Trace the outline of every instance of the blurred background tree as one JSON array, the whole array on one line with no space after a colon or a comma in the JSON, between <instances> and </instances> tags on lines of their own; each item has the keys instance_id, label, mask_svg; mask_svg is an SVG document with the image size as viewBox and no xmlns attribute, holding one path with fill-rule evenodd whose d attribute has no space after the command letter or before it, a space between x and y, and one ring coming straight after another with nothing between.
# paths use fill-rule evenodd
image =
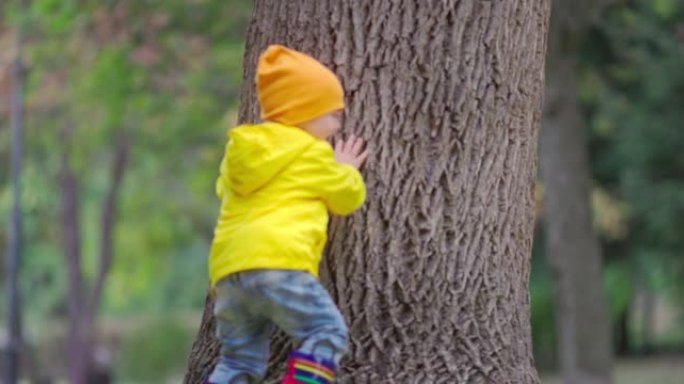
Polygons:
<instances>
[{"instance_id":1,"label":"blurred background tree","mask_svg":"<svg viewBox=\"0 0 684 384\"><path fill-rule=\"evenodd\" d=\"M603 260L599 239L592 226L592 209L590 201L592 184L586 133L586 120L581 111L578 90L579 69L578 54L597 15L606 2L598 1L557 0L553 2L546 58L546 77L544 107L544 117L539 140L539 157L544 213L544 252L552 274L554 311L556 321L557 353L564 384L608 384L612 382L612 349L609 313L602 282Z\"/></svg>"},{"instance_id":2,"label":"blurred background tree","mask_svg":"<svg viewBox=\"0 0 684 384\"><path fill-rule=\"evenodd\" d=\"M678 1L662 0L652 1L632 0L612 2L596 16L577 54L579 76L577 89L583 119L589 123L588 144L591 161L594 226L602 244L604 263L603 283L607 293L613 331L613 348L620 358L649 352L681 352L684 345L684 318L682 310L684 234L683 205L684 159L679 150L684 143L681 100L684 94L684 4ZM558 339L548 323L551 282L541 246L537 247L533 277L533 328L535 332L538 364L548 367L557 366L553 351L557 349ZM626 379L618 370L616 383ZM543 243L542 236L537 236L537 246Z\"/></svg>"},{"instance_id":3,"label":"blurred background tree","mask_svg":"<svg viewBox=\"0 0 684 384\"><path fill-rule=\"evenodd\" d=\"M113 367L115 382L179 382L200 318L207 286L206 257L218 206L212 190L227 128L234 123L241 88L244 35L251 13L250 0L168 0L163 2L122 0L31 0L29 6L25 56L28 66L27 113L23 189L25 233L21 278L28 354L24 360L33 366L26 374L66 378L65 350L68 325L69 277L64 247L62 174L66 150L77 188L82 281L84 291L96 283L101 255L102 207L107 198L118 140L124 133L130 146L118 196L118 215L112 229L112 259L99 307L94 350L97 361ZM639 376L638 370L645 367L669 374L669 383L680 383L684 375L681 354L666 358L669 363L645 365L642 353L676 353L684 348L684 159L680 149L684 147L684 4L678 0L621 0L600 11L577 53L580 109L587 124L595 227L602 244L604 264L603 281L609 304L618 359L616 383L668 382L666 376ZM3 259L10 206L9 171L10 134L8 108L15 27L18 16L14 1L0 4L0 202L0 255ZM532 276L532 313L536 360L540 368L555 369L558 343L554 326L551 278L544 255L542 228L538 229ZM5 341L5 296L0 307L0 345ZM0 279L5 279L0 262Z\"/></svg>"},{"instance_id":4,"label":"blurred background tree","mask_svg":"<svg viewBox=\"0 0 684 384\"><path fill-rule=\"evenodd\" d=\"M73 361L84 361L78 350L96 348L87 334L95 319L90 310L99 309L104 315L98 334L106 333L108 320L135 313L146 317L200 308L206 287L205 257L214 222L216 200L212 194L216 165L220 159L226 128L231 122L240 88L243 34L251 10L247 1L210 2L167 1L161 6L154 2L124 1L67 1L37 0L29 2L27 43L25 49L30 72L27 102L27 154L24 169L26 232L22 279L28 334L37 343L53 340L57 346L70 345L69 353L54 354L56 368L68 366L63 356L71 355ZM12 35L19 11L12 4L3 5L3 37ZM84 367L75 367L70 382L83 382ZM7 190L3 183L1 212L8 213ZM169 340L168 350L178 350L178 340ZM8 150L3 129L2 155ZM98 286L104 287L101 306L98 293ZM114 186L113 172L118 173L118 186ZM11 44L13 40L2 38L3 44ZM3 110L3 128L8 114Z\"/></svg>"},{"instance_id":5,"label":"blurred background tree","mask_svg":"<svg viewBox=\"0 0 684 384\"><path fill-rule=\"evenodd\" d=\"M624 269L628 277L624 279L623 294L631 291L634 299L642 295L670 298L677 307L683 303L684 283L684 157L681 152L684 141L682 98L684 91L684 3L675 0L639 1L633 0L622 6L614 6L606 12L602 22L592 30L592 41L583 52L582 59L586 68L580 91L592 128L591 150L594 154L592 169L605 197L620 213L623 221L604 232L608 261L613 268ZM651 330L635 333L636 341L624 341L623 349L633 351L649 348L649 344L669 341L650 339ZM649 321L641 322L647 329ZM676 344L682 340L669 339Z\"/></svg>"}]
</instances>

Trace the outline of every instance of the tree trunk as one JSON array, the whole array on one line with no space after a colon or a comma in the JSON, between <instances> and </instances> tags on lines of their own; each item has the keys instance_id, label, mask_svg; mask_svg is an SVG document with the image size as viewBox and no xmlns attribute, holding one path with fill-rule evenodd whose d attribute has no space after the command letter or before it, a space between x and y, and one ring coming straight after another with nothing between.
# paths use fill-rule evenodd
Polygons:
<instances>
[{"instance_id":1,"label":"tree trunk","mask_svg":"<svg viewBox=\"0 0 684 384\"><path fill-rule=\"evenodd\" d=\"M625 309L619 316L617 323L617 328L614 333L617 340L614 344L616 345L616 350L615 352L617 355L626 356L632 352L632 346L630 332L630 326L629 328L631 318L629 309Z\"/></svg>"},{"instance_id":2,"label":"tree trunk","mask_svg":"<svg viewBox=\"0 0 684 384\"><path fill-rule=\"evenodd\" d=\"M10 100L11 138L10 173L12 196L12 207L10 223L7 234L7 246L5 258L6 271L2 274L8 278L5 282L6 290L7 326L7 339L3 362L4 372L4 381L8 384L14 384L18 382L20 374L21 357L23 346L21 306L21 300L19 280L23 240L22 189L21 183L23 151L24 109L24 91L26 80L26 69L22 57L22 24L16 30L16 56L12 67L12 88Z\"/></svg>"},{"instance_id":3,"label":"tree trunk","mask_svg":"<svg viewBox=\"0 0 684 384\"><path fill-rule=\"evenodd\" d=\"M94 324L104 290L105 284L114 258L113 234L118 211L119 192L121 187L127 166L130 144L128 137L124 134L119 138L114 151L114 156L111 167L110 182L106 197L102 205L100 250L99 259L99 268L93 284L94 287L88 301L86 311L89 323Z\"/></svg>"},{"instance_id":4,"label":"tree trunk","mask_svg":"<svg viewBox=\"0 0 684 384\"><path fill-rule=\"evenodd\" d=\"M322 277L351 327L351 351L342 364L339 383L539 383L532 359L528 283L534 219L533 199L537 130L541 117L545 45L550 5L546 0L475 1L406 1L294 0L288 2L256 0L254 18L248 32L241 121L256 121L258 112L253 81L257 56L270 43L280 43L308 52L330 65L341 76L347 92L346 133L357 133L368 139L373 154L365 171L370 198L362 211L348 219L334 219ZM186 383L198 383L216 352L207 309L191 359ZM272 348L277 360L285 358L287 347L278 337Z\"/></svg>"},{"instance_id":5,"label":"tree trunk","mask_svg":"<svg viewBox=\"0 0 684 384\"><path fill-rule=\"evenodd\" d=\"M640 330L641 334L641 352L645 354L649 354L653 352L653 344L655 329L656 299L655 295L647 288L642 291L643 302L642 300L642 314L641 319L642 321Z\"/></svg>"},{"instance_id":6,"label":"tree trunk","mask_svg":"<svg viewBox=\"0 0 684 384\"><path fill-rule=\"evenodd\" d=\"M559 356L565 384L611 383L612 348L609 313L602 285L602 258L598 239L593 229L590 200L590 173L584 122L578 99L578 66L577 59L579 44L587 28L591 10L577 3L569 1L554 2L549 43L546 100L544 122L540 143L541 175L544 184L546 251L554 278L554 284L557 328L559 337Z\"/></svg>"},{"instance_id":7,"label":"tree trunk","mask_svg":"<svg viewBox=\"0 0 684 384\"><path fill-rule=\"evenodd\" d=\"M184 379L184 383L203 383L205 378L209 376L218 356L220 346L214 336L215 332L215 323L212 312L213 306L213 297L208 293L205 300L205 306L198 335L192 346L189 359L189 367Z\"/></svg>"},{"instance_id":8,"label":"tree trunk","mask_svg":"<svg viewBox=\"0 0 684 384\"><path fill-rule=\"evenodd\" d=\"M97 312L113 257L113 233L118 204L119 191L126 169L130 142L124 136L118 143L115 150L108 192L103 204L101 228L100 262L98 272L93 284L89 284L83 272L81 249L80 197L78 179L70 163L70 151L69 143L72 127L67 127L64 134L65 151L63 155L61 184L63 204L62 221L65 253L68 275L68 322L67 351L69 358L69 372L70 384L88 384L93 382L90 376L94 374L93 354L95 343L95 326Z\"/></svg>"},{"instance_id":9,"label":"tree trunk","mask_svg":"<svg viewBox=\"0 0 684 384\"><path fill-rule=\"evenodd\" d=\"M84 279L81 267L82 262L81 251L80 199L77 177L70 163L70 149L68 144L73 128L67 126L62 139L66 146L62 159L61 189L62 195L62 220L63 240L68 276L68 320L67 354L69 358L69 374L70 382L77 384L85 383L85 367L87 363L83 360L87 355L84 350L86 342L84 338L85 334L83 325L85 296Z\"/></svg>"}]
</instances>

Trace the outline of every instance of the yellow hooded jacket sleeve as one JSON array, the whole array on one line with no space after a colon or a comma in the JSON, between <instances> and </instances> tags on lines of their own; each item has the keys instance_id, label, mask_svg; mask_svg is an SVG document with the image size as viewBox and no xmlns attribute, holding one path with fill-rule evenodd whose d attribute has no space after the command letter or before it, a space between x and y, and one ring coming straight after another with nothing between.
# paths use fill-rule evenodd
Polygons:
<instances>
[{"instance_id":1,"label":"yellow hooded jacket sleeve","mask_svg":"<svg viewBox=\"0 0 684 384\"><path fill-rule=\"evenodd\" d=\"M366 194L363 178L355 168L336 162L333 149L328 143L315 138L299 128L273 123L246 125L231 130L217 185L217 192L222 202L220 215L215 230L209 261L209 273L213 286L225 276L244 270L267 269L305 270L317 276L321 254L327 238L328 212L343 215L350 214L363 204Z\"/></svg>"}]
</instances>

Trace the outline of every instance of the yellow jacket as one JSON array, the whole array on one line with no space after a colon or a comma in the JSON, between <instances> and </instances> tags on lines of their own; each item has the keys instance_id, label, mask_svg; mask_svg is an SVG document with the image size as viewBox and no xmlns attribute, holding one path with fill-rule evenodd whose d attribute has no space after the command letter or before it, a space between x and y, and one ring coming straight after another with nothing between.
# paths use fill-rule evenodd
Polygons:
<instances>
[{"instance_id":1,"label":"yellow jacket","mask_svg":"<svg viewBox=\"0 0 684 384\"><path fill-rule=\"evenodd\" d=\"M327 239L328 210L335 214L348 215L363 205L366 194L363 178L354 167L336 162L332 147L326 142L315 138L302 129L275 123L263 123L256 125L244 125L231 130L217 183L217 193L222 202L210 254L209 271L212 287L224 276L244 270L269 269L304 270L317 276L321 254Z\"/></svg>"}]
</instances>

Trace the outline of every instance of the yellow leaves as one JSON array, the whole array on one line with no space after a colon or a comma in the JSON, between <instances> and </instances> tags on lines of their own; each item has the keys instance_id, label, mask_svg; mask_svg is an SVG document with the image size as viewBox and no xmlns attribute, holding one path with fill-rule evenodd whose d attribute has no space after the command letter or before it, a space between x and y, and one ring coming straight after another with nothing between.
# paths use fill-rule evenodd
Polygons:
<instances>
[{"instance_id":1,"label":"yellow leaves","mask_svg":"<svg viewBox=\"0 0 684 384\"><path fill-rule=\"evenodd\" d=\"M594 188L591 194L591 201L593 210L594 228L605 237L611 240L617 240L624 239L628 234L628 229L629 207L627 203L616 198L600 188Z\"/></svg>"},{"instance_id":2,"label":"yellow leaves","mask_svg":"<svg viewBox=\"0 0 684 384\"><path fill-rule=\"evenodd\" d=\"M618 240L623 239L628 235L629 205L625 202L610 194L602 188L595 186L590 193L594 229L597 233L610 240ZM540 181L535 187L534 195L535 207L535 221L543 220L544 214L544 187Z\"/></svg>"}]
</instances>

